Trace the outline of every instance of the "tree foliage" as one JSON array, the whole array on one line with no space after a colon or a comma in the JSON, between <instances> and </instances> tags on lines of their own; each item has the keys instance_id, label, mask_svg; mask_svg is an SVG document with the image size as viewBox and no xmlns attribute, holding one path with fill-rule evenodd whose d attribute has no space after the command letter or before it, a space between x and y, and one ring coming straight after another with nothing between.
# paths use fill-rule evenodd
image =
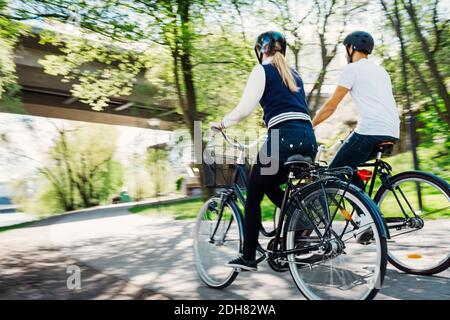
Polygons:
<instances>
[{"instance_id":1,"label":"tree foliage","mask_svg":"<svg viewBox=\"0 0 450 320\"><path fill-rule=\"evenodd\" d=\"M28 30L28 28L19 23L7 18L2 15L7 9L7 1L3 0L0 0L0 101L7 107L13 107L16 102L12 95L18 91L17 80L14 58L14 49L20 35L25 34Z\"/></svg>"},{"instance_id":2,"label":"tree foliage","mask_svg":"<svg viewBox=\"0 0 450 320\"><path fill-rule=\"evenodd\" d=\"M168 150L164 147L150 147L147 151L146 162L146 166L152 181L154 191L153 196L158 196L164 193L164 191L167 191L170 172L169 164L168 159Z\"/></svg>"},{"instance_id":3,"label":"tree foliage","mask_svg":"<svg viewBox=\"0 0 450 320\"><path fill-rule=\"evenodd\" d=\"M406 51L408 81L407 85L410 93L413 112L418 121L418 128L420 143L431 144L441 141L449 140L450 112L449 95L446 87L450 74L448 51L450 30L449 20L441 6L443 1L434 0L420 1L399 0L394 3L380 0L380 4L387 18L387 27L393 30L394 34L398 39L398 30L402 30L402 33ZM394 90L397 94L396 101L405 106L404 78L399 70L402 63L400 52L393 50L393 44L387 43L382 48L381 52L384 64L391 76L393 82ZM395 16L395 4L397 4L398 17Z\"/></svg>"},{"instance_id":4,"label":"tree foliage","mask_svg":"<svg viewBox=\"0 0 450 320\"><path fill-rule=\"evenodd\" d=\"M66 211L93 206L102 203L109 202L111 196L123 186L123 168L121 163L114 159L114 155L116 148L116 131L112 126L96 125L75 125L71 127L57 126L52 122L54 130L54 136L43 160L34 159L11 146L3 144L5 150L15 154L16 158L29 162L32 161L35 165L38 176L27 177L24 183L16 183L22 188L21 196L30 197L30 193L26 191L27 184L31 183L32 189L36 189L38 197L50 208ZM48 202L50 193L57 202ZM45 184L39 177L44 178Z\"/></svg>"},{"instance_id":5,"label":"tree foliage","mask_svg":"<svg viewBox=\"0 0 450 320\"><path fill-rule=\"evenodd\" d=\"M101 2L85 0L34 0L7 3L0 0L0 98L6 99L17 85L12 51L20 35L28 29L21 23L37 20L44 25L66 26L65 32L43 31L38 35L42 44L49 43L59 48L61 54L50 54L40 60L46 73L62 77L62 81L71 82L72 94L96 110L103 110L113 97L139 93L142 78L146 79L146 87L140 89L152 91L154 100L166 104L176 104L178 112L183 116L185 126L192 138L194 120L217 120L237 104L248 74L256 62L253 53L253 35L265 30L267 25L274 25L288 35L289 58L293 58L294 65L303 73L312 73L315 79L308 99L313 108L317 106L332 63L337 54L340 41L347 30L349 21L364 9L368 1L326 0L304 1L276 0L265 1L223 0L106 0ZM405 38L409 81L406 85L410 90L414 114L417 118L421 142L425 144L440 140L449 140L450 107L447 85L450 74L450 63L448 55L449 23L442 0L403 0L389 1L379 0L379 7L387 22L379 28L386 43L375 47L392 79L397 101L401 106L405 105L400 53L398 47L396 27L400 27ZM66 173L51 182L70 191L59 196L64 207L87 206L105 199L107 192L99 190L101 182L117 186L118 180L102 180L100 172L107 172L116 165L111 157L99 158L88 152L93 145L73 146L72 137L85 131L60 133L60 139L51 154L49 176L57 171ZM311 51L317 64L313 69L302 64L302 56ZM65 140L78 158L68 160L63 157ZM257 114L241 126L246 127L260 125L260 109ZM252 30L246 29L246 16L256 24ZM399 18L395 17L393 3L398 3ZM88 135L77 137L81 140L92 138ZM102 155L111 155L109 150L102 150ZM105 143L111 149L111 144L102 140L97 143ZM372 12L362 12L366 18ZM386 29L392 30L390 34L384 34ZM93 169L95 178L89 177Z\"/></svg>"}]
</instances>

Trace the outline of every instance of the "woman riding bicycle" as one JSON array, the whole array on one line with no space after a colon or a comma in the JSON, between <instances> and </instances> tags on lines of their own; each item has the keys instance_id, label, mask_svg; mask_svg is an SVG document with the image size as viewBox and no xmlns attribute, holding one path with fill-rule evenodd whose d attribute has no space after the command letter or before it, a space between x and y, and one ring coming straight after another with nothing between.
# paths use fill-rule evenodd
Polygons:
<instances>
[{"instance_id":1,"label":"woman riding bicycle","mask_svg":"<svg viewBox=\"0 0 450 320\"><path fill-rule=\"evenodd\" d=\"M289 67L285 58L286 48L286 38L281 32L269 31L258 36L255 46L255 50L259 63L252 70L242 97L237 107L223 118L220 123L211 123L211 128L221 130L237 123L251 114L259 103L262 107L264 112L263 118L268 130L268 138L258 154L257 159L250 172L245 211L244 240L243 255L229 261L228 266L245 270L257 270L257 264L255 259L259 233L261 225L261 203L265 193L276 206L280 208L283 198L283 192L280 187L288 178L283 166L284 161L293 154L300 154L314 158L317 151L317 145L309 114L302 80L299 74Z\"/></svg>"}]
</instances>

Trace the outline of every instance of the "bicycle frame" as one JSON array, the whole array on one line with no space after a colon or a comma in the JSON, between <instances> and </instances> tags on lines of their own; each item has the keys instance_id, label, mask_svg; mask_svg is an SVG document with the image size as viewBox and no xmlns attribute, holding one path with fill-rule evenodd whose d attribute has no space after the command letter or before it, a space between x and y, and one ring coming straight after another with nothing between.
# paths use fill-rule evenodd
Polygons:
<instances>
[{"instance_id":1,"label":"bicycle frame","mask_svg":"<svg viewBox=\"0 0 450 320\"><path fill-rule=\"evenodd\" d=\"M274 243L273 247L277 248L281 242L281 250L276 250L270 251L265 249L258 245L257 250L263 255L257 259L257 264L269 257L275 258L285 257L290 254L305 254L316 250L323 249L324 240L324 236L333 234L337 239L341 239L346 230L339 236L331 229L331 225L337 213L341 199L339 202L335 212L332 215L329 211L327 196L325 199L325 204L328 221L321 219L325 226L325 231L323 235L306 212L303 204L297 201L297 206L304 212L306 217L310 220L312 226L321 241L318 244L290 250L285 250L282 240L282 226L287 214L286 210L292 191L299 190L299 186L304 179L312 176L312 172L321 168L317 163L312 171L306 171L301 175L296 177L292 171L290 171L286 184L279 216L275 228L272 232L267 232L262 225L260 232L265 236L273 238ZM233 173L232 185L221 192L221 206L217 225L211 237L213 239L222 216L224 207L228 197L234 196L245 208L246 201L245 197L238 183L240 178L244 183L244 187L248 189L248 180L245 171L245 160L244 153L245 147L238 143L232 141L225 133L220 131L228 143L238 147L239 152L235 169ZM314 183L321 183L323 188L324 179L320 179ZM231 218L227 230L229 229L233 220ZM291 181L295 180L300 180L295 184ZM226 231L223 238L225 239Z\"/></svg>"},{"instance_id":2,"label":"bicycle frame","mask_svg":"<svg viewBox=\"0 0 450 320\"><path fill-rule=\"evenodd\" d=\"M400 200L400 198L396 191L396 188L402 198L406 203L410 211L411 211L415 218L421 219L416 213L408 200L401 189L397 186L395 189L392 185L390 179L392 176L391 172L393 168L387 163L381 159L382 153L378 152L374 161L375 162L364 163L358 167L374 167L373 175L370 181L368 193L369 197L374 198L374 191L377 178L378 176L383 186L392 191L392 193L401 210L402 214L404 215L404 219L399 220L399 218L384 218L386 225L387 229L397 229L401 227L407 226L408 220L412 218L407 214ZM397 224L388 226L387 222L395 223ZM368 182L364 185L367 187ZM390 234L388 234L388 238L390 238Z\"/></svg>"}]
</instances>

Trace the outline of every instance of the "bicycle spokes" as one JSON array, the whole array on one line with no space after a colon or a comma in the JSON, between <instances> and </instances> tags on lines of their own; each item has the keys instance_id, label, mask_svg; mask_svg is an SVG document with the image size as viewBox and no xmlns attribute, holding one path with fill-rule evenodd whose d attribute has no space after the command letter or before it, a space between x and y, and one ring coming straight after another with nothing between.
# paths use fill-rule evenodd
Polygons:
<instances>
[{"instance_id":1,"label":"bicycle spokes","mask_svg":"<svg viewBox=\"0 0 450 320\"><path fill-rule=\"evenodd\" d=\"M291 272L299 288L309 296L321 299L360 299L365 297L376 285L379 280L382 253L379 235L370 210L361 204L352 192L347 192L345 188L328 188L319 188L301 199L302 207L296 206L295 211L289 225L287 239L287 247L296 249L288 256ZM367 241L359 241L356 236L360 234L367 234ZM304 231L309 227L309 232Z\"/></svg>"},{"instance_id":2,"label":"bicycle spokes","mask_svg":"<svg viewBox=\"0 0 450 320\"><path fill-rule=\"evenodd\" d=\"M236 276L234 270L226 266L226 263L238 254L240 250L241 238L242 237L239 226L236 220L236 214L238 214L229 203L225 203L222 208L221 200L217 200L213 198L208 201L217 201L221 206L212 206L207 202L200 211L197 219L194 244L196 260L196 266L201 279L208 285L212 287L220 287L228 285L233 279Z\"/></svg>"},{"instance_id":3,"label":"bicycle spokes","mask_svg":"<svg viewBox=\"0 0 450 320\"><path fill-rule=\"evenodd\" d=\"M420 274L432 274L443 270L450 265L450 241L447 235L450 225L450 192L445 184L436 179L432 176L418 172L412 172L394 180L392 190L385 190L380 193L378 204L386 220L390 234L390 238L388 242L389 256L392 263L403 271Z\"/></svg>"}]
</instances>

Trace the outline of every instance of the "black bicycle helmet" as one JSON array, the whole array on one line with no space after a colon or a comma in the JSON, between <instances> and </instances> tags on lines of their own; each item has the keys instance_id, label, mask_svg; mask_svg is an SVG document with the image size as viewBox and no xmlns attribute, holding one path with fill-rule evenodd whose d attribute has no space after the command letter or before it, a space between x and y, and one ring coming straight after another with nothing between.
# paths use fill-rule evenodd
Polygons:
<instances>
[{"instance_id":1,"label":"black bicycle helmet","mask_svg":"<svg viewBox=\"0 0 450 320\"><path fill-rule=\"evenodd\" d=\"M256 55L258 59L259 63L262 63L262 58L264 53L271 55L275 54L276 51L280 52L284 55L286 54L286 50L287 44L285 36L281 33L276 31L270 31L262 33L258 36L254 47Z\"/></svg>"},{"instance_id":2,"label":"black bicycle helmet","mask_svg":"<svg viewBox=\"0 0 450 320\"><path fill-rule=\"evenodd\" d=\"M351 55L349 52L350 45L354 51L359 51L367 54L371 54L373 50L374 46L374 40L372 36L368 33L364 31L356 31L347 35L344 40L343 43L346 48L349 58L349 62L353 62L352 61L353 52Z\"/></svg>"},{"instance_id":3,"label":"black bicycle helmet","mask_svg":"<svg viewBox=\"0 0 450 320\"><path fill-rule=\"evenodd\" d=\"M347 47L352 44L353 50L354 50L362 52L369 54L371 54L374 47L374 40L372 36L368 33L363 31L355 31L346 36L343 42L343 44Z\"/></svg>"}]
</instances>

